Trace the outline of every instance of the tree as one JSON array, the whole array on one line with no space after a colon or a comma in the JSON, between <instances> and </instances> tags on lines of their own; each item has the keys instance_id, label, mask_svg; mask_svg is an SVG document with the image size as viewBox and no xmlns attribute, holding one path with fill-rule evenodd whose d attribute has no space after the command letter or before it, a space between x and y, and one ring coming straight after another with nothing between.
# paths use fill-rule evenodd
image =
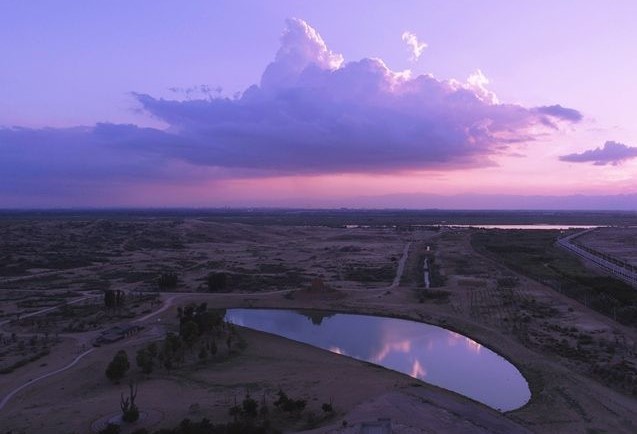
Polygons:
<instances>
[{"instance_id":1,"label":"tree","mask_svg":"<svg viewBox=\"0 0 637 434\"><path fill-rule=\"evenodd\" d=\"M202 346L198 354L198 358L203 361L207 359L208 355L208 353L205 346Z\"/></svg>"},{"instance_id":2,"label":"tree","mask_svg":"<svg viewBox=\"0 0 637 434\"><path fill-rule=\"evenodd\" d=\"M163 272L158 278L157 284L160 289L173 289L177 287L178 281L178 277L176 273L172 272Z\"/></svg>"},{"instance_id":3,"label":"tree","mask_svg":"<svg viewBox=\"0 0 637 434\"><path fill-rule=\"evenodd\" d=\"M257 401L252 398L248 392L245 398L242 403L242 411L245 416L249 418L256 418L257 415L258 405Z\"/></svg>"},{"instance_id":4,"label":"tree","mask_svg":"<svg viewBox=\"0 0 637 434\"><path fill-rule=\"evenodd\" d=\"M217 331L223 325L224 314L220 312L216 311L204 311L199 314L196 318L198 324L200 328L200 334L206 334L211 333Z\"/></svg>"},{"instance_id":5,"label":"tree","mask_svg":"<svg viewBox=\"0 0 637 434\"><path fill-rule=\"evenodd\" d=\"M117 308L123 306L125 299L125 293L121 290L117 290L105 289L104 292L104 303L107 308Z\"/></svg>"},{"instance_id":6,"label":"tree","mask_svg":"<svg viewBox=\"0 0 637 434\"><path fill-rule=\"evenodd\" d=\"M137 388L132 381L129 385L129 397L124 398L123 393L121 394L120 407L122 411L122 419L126 422L134 422L138 420L139 416L139 410L135 402L136 397L137 393Z\"/></svg>"},{"instance_id":7,"label":"tree","mask_svg":"<svg viewBox=\"0 0 637 434\"><path fill-rule=\"evenodd\" d=\"M329 403L323 403L321 409L322 409L324 413L330 413L330 414L334 412L334 411L334 410L332 402L331 399Z\"/></svg>"},{"instance_id":8,"label":"tree","mask_svg":"<svg viewBox=\"0 0 637 434\"><path fill-rule=\"evenodd\" d=\"M109 364L105 372L106 376L113 382L119 382L130 368L130 364L127 355L127 353L123 350L118 351Z\"/></svg>"},{"instance_id":9,"label":"tree","mask_svg":"<svg viewBox=\"0 0 637 434\"><path fill-rule=\"evenodd\" d=\"M152 342L147 346L147 350L150 356L153 358L157 357L158 353L158 349L157 344L156 342Z\"/></svg>"},{"instance_id":10,"label":"tree","mask_svg":"<svg viewBox=\"0 0 637 434\"><path fill-rule=\"evenodd\" d=\"M165 337L161 353L159 355L160 361L161 359L165 368L170 369L174 366L174 362L177 362L181 360L183 354L181 341L178 336L174 335L173 333L169 332Z\"/></svg>"},{"instance_id":11,"label":"tree","mask_svg":"<svg viewBox=\"0 0 637 434\"><path fill-rule=\"evenodd\" d=\"M192 321L187 321L181 328L181 337L188 347L192 347L192 346L199 335L199 328L196 322Z\"/></svg>"},{"instance_id":12,"label":"tree","mask_svg":"<svg viewBox=\"0 0 637 434\"><path fill-rule=\"evenodd\" d=\"M139 350L138 349L136 357L137 366L141 369L144 374L149 374L153 371L154 365L154 360L152 355L148 348L143 348Z\"/></svg>"},{"instance_id":13,"label":"tree","mask_svg":"<svg viewBox=\"0 0 637 434\"><path fill-rule=\"evenodd\" d=\"M207 282L210 292L216 292L225 290L227 285L227 274L223 272L211 272L207 277Z\"/></svg>"}]
</instances>

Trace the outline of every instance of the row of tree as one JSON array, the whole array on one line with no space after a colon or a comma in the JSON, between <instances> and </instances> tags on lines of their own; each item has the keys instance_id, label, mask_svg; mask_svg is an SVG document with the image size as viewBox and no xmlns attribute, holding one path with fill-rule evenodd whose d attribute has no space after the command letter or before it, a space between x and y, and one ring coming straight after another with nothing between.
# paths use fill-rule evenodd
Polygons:
<instances>
[{"instance_id":1,"label":"row of tree","mask_svg":"<svg viewBox=\"0 0 637 434\"><path fill-rule=\"evenodd\" d=\"M248 391L241 403L237 403L229 409L229 414L233 420L227 423L214 424L205 418L198 422L194 422L189 419L184 419L177 427L170 429L161 429L153 433L156 434L267 434L280 432L271 421L271 413L264 394L259 404ZM307 404L306 400L290 398L281 388L276 394L277 398L273 403L277 412L291 416L294 420L298 420ZM323 418L319 421L324 421L332 417L334 413L332 402L322 404ZM109 425L99 434L118 434L122 431L119 425ZM128 398L124 399L122 394L122 408L124 421L131 421L124 418L131 412ZM137 391L131 385L130 392L131 402L135 412L133 416L138 416L138 410L133 402ZM133 434L151 434L148 430L142 428L133 432Z\"/></svg>"},{"instance_id":2,"label":"row of tree","mask_svg":"<svg viewBox=\"0 0 637 434\"><path fill-rule=\"evenodd\" d=\"M158 364L167 369L171 369L183 363L187 355L195 345L199 344L198 360L205 360L218 353L217 340L224 338L228 352L232 350L233 344L241 341L233 327L224 321L225 311L209 310L206 303L192 304L178 308L179 334L168 333L160 344L153 342L138 350L135 359L137 365L144 374L151 374ZM119 382L126 374L130 368L130 363L126 351L120 349L106 368L106 375L112 382Z\"/></svg>"}]
</instances>

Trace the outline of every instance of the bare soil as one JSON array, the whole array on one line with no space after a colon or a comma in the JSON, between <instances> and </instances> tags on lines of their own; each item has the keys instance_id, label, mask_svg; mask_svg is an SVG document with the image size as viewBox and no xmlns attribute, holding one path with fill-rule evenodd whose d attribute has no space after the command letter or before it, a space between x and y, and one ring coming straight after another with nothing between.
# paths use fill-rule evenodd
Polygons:
<instances>
[{"instance_id":1,"label":"bare soil","mask_svg":"<svg viewBox=\"0 0 637 434\"><path fill-rule=\"evenodd\" d=\"M637 267L637 228L633 227L603 227L587 233L577 238L577 242L592 248L598 251L619 259Z\"/></svg>"},{"instance_id":2,"label":"bare soil","mask_svg":"<svg viewBox=\"0 0 637 434\"><path fill-rule=\"evenodd\" d=\"M150 316L160 305L150 303L131 310L133 317L111 321L132 321L145 316L143 333L94 350L72 368L27 386L0 409L0 432L89 432L94 421L119 412L120 393L127 390L126 380L116 386L105 379L104 370L117 349L126 349L133 364L129 376L139 382L138 406L152 415L144 423L149 430L175 425L186 416L194 420L207 416L216 422L229 420L228 409L248 391L255 397L270 399L280 387L291 396L309 400L307 414L300 420L280 420L286 431L355 432L360 423L388 416L396 432L599 432L630 433L637 432L637 401L627 376L636 363L636 329L624 326L543 285L476 253L470 245L470 230L430 230L398 231L392 228L341 228L290 226L256 226L189 219L175 221L159 220L138 221L57 221L23 224L2 222L4 234L15 232L6 246L13 265L5 266L0 295L15 294L17 290L48 291L87 291L102 288L123 289L127 291L156 291L156 277L166 269L179 275L178 289L160 296L164 303L173 303L157 316ZM241 333L247 343L245 350L227 359L169 371L159 368L147 378L133 365L136 349L176 327L176 307L191 302L206 302L211 307L250 307L310 308L405 317L446 327L469 336L515 363L530 383L533 399L523 408L503 414L463 397L394 372L273 336L243 329ZM89 346L91 340L108 321L94 328L63 334L49 355L0 378L0 397L44 373L63 367ZM263 287L232 287L228 293L206 293L204 277L213 270L265 279ZM437 290L448 292L448 296L419 302L423 254L432 254L444 282ZM31 325L11 319L20 308L8 295L2 305L12 323L3 325L17 333L36 334ZM47 244L47 232L55 233L55 247L69 256L63 267L38 258L53 247ZM407 242L412 242L399 286L392 286L397 263ZM321 405L332 400L337 414L323 418ZM73 249L88 258L90 263L73 260ZM299 280L286 281L291 272ZM323 284L311 286L317 277ZM35 243L28 234L37 234Z\"/></svg>"}]
</instances>

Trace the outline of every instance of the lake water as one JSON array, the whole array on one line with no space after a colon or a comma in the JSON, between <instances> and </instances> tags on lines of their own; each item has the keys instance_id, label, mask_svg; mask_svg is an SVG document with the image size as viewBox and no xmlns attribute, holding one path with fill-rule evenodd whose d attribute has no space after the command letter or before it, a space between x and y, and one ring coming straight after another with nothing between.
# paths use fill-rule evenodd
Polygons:
<instances>
[{"instance_id":1,"label":"lake water","mask_svg":"<svg viewBox=\"0 0 637 434\"><path fill-rule=\"evenodd\" d=\"M557 230L580 229L590 229L599 227L601 226L577 225L566 225L544 224L511 225L501 224L496 224L492 225L445 225L443 226L454 228L467 228L490 229L503 229L526 230Z\"/></svg>"},{"instance_id":2,"label":"lake water","mask_svg":"<svg viewBox=\"0 0 637 434\"><path fill-rule=\"evenodd\" d=\"M444 223L440 224L421 225L415 224L409 226L416 227L432 227L461 228L494 229L535 230L557 230L580 229L589 229L601 227L605 227L598 225L579 225L557 224L451 224ZM352 229L361 228L365 229L375 227L370 225L347 224L343 226L348 229ZM383 227L390 227L395 228L397 225L387 225Z\"/></svg>"},{"instance_id":3,"label":"lake water","mask_svg":"<svg viewBox=\"0 0 637 434\"><path fill-rule=\"evenodd\" d=\"M517 368L502 357L469 338L454 332L432 325L406 320L373 316L312 311L296 311L272 309L228 309L226 319L235 324L281 336L361 360L368 361L461 394L501 411L509 411L523 406L531 397L528 384Z\"/></svg>"}]
</instances>

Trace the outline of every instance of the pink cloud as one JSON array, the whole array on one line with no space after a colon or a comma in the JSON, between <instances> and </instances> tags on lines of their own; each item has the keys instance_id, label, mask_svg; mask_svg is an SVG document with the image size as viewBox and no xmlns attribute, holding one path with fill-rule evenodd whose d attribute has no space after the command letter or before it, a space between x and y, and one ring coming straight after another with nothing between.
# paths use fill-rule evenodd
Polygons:
<instances>
[{"instance_id":1,"label":"pink cloud","mask_svg":"<svg viewBox=\"0 0 637 434\"><path fill-rule=\"evenodd\" d=\"M330 50L317 32L304 21L287 20L287 28L281 39L282 44L274 60L265 70L260 85L248 88L240 98L185 101L157 99L147 95L136 95L146 111L171 125L171 130L193 142L192 146L177 148L176 155L194 164L251 169L280 174L345 173L476 167L493 164L491 157L502 152L513 143L533 141L539 133L554 128L558 122L577 122L581 117L576 110L556 106L533 108L499 103L495 95L485 87L489 82L480 70L472 75L467 82L437 79L430 75L412 76L408 73L392 71L382 60L369 58L345 63L343 57Z\"/></svg>"}]
</instances>

